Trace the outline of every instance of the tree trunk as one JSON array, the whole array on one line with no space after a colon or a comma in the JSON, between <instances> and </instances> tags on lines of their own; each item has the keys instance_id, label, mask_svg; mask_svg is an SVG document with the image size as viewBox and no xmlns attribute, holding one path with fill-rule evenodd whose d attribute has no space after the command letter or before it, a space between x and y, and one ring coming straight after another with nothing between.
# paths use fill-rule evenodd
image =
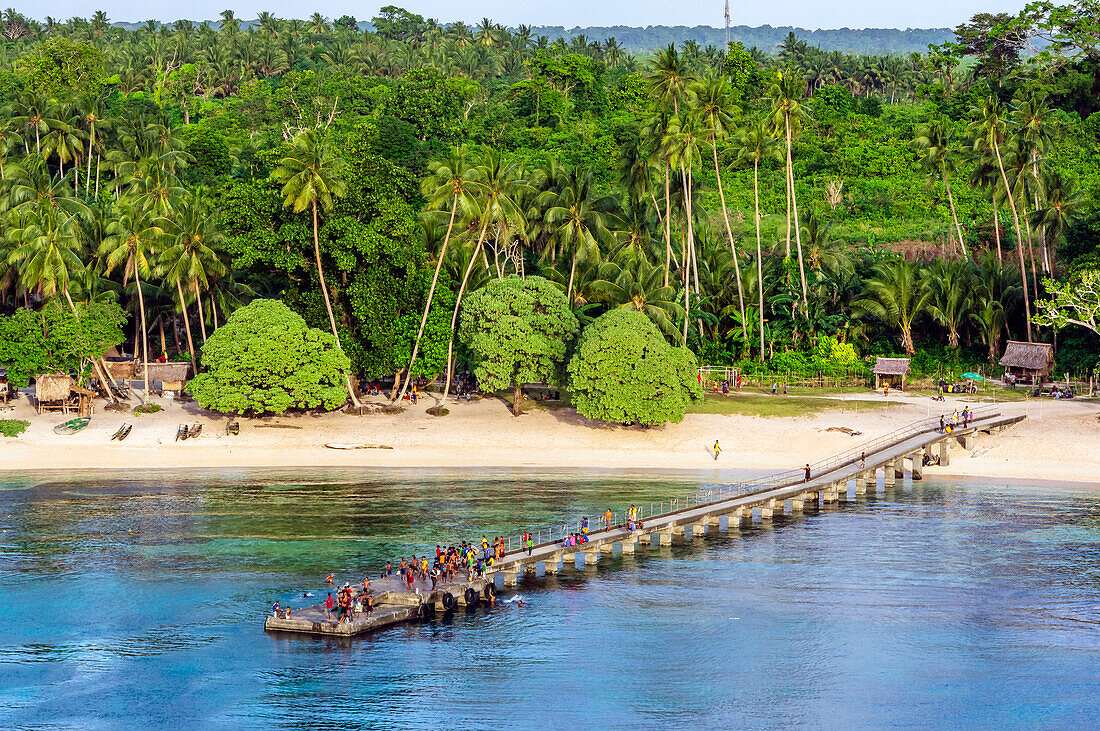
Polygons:
<instances>
[{"instance_id":1,"label":"tree trunk","mask_svg":"<svg viewBox=\"0 0 1100 731\"><path fill-rule=\"evenodd\" d=\"M318 211L316 195L313 197L312 204L313 234L315 249L315 256L319 279L330 323L338 349L342 350L342 346L337 329L326 282L324 277L319 245ZM346 379L346 388L353 406L357 408L361 405L351 381L350 373Z\"/></svg>"},{"instance_id":2,"label":"tree trunk","mask_svg":"<svg viewBox=\"0 0 1100 731\"><path fill-rule=\"evenodd\" d=\"M198 374L194 346L187 308L183 291L180 281L177 278L177 290L181 306L189 350L193 376Z\"/></svg>"},{"instance_id":3,"label":"tree trunk","mask_svg":"<svg viewBox=\"0 0 1100 731\"><path fill-rule=\"evenodd\" d=\"M113 385L110 379L106 368L102 361L102 356L92 362L92 366L96 373L96 377L100 379L108 398L114 403L118 403L118 399L114 396ZM63 292L67 302L75 316L79 319L79 315L72 300L67 288Z\"/></svg>"},{"instance_id":4,"label":"tree trunk","mask_svg":"<svg viewBox=\"0 0 1100 731\"><path fill-rule=\"evenodd\" d=\"M144 380L143 403L146 403L151 389L151 385L149 381L147 338L147 329L143 294L140 282L140 276L138 272L139 267L135 261L134 271L135 281L139 301L141 333L141 341L144 369Z\"/></svg>"},{"instance_id":5,"label":"tree trunk","mask_svg":"<svg viewBox=\"0 0 1100 731\"><path fill-rule=\"evenodd\" d=\"M682 182L685 187L685 196L684 200L687 235L686 248L686 256L690 258L691 266L691 274L694 279L694 291L698 298L700 293L697 260L693 234L693 213L692 209L693 197L691 193L692 184L690 172L681 166ZM697 317L697 325L700 337L703 338L702 320Z\"/></svg>"},{"instance_id":6,"label":"tree trunk","mask_svg":"<svg viewBox=\"0 0 1100 731\"><path fill-rule=\"evenodd\" d=\"M670 199L669 162L667 156L664 159L665 202L665 214L664 219L665 227L666 261L664 283L665 287L669 286L672 250L671 243L671 222Z\"/></svg>"},{"instance_id":7,"label":"tree trunk","mask_svg":"<svg viewBox=\"0 0 1100 731\"><path fill-rule=\"evenodd\" d=\"M951 213L962 252L965 258L969 260L970 256L965 243L957 216L952 192L946 172L945 166L941 163L941 171L943 179L948 196Z\"/></svg>"},{"instance_id":8,"label":"tree trunk","mask_svg":"<svg viewBox=\"0 0 1100 731\"><path fill-rule=\"evenodd\" d=\"M87 162L87 166L85 186L86 190L90 189L92 160L91 152L94 145L95 135L95 125L93 121L90 126L90 134L88 143Z\"/></svg>"},{"instance_id":9,"label":"tree trunk","mask_svg":"<svg viewBox=\"0 0 1100 731\"><path fill-rule=\"evenodd\" d=\"M513 383L513 416L518 418L522 413L522 386L517 383Z\"/></svg>"},{"instance_id":10,"label":"tree trunk","mask_svg":"<svg viewBox=\"0 0 1100 731\"><path fill-rule=\"evenodd\" d=\"M786 130L787 138L787 150L791 204L793 212L793 219L802 290L804 311L808 309L808 303L807 284L801 246L800 233L795 185L793 174L793 165L791 157L791 134L788 117Z\"/></svg>"},{"instance_id":11,"label":"tree trunk","mask_svg":"<svg viewBox=\"0 0 1100 731\"><path fill-rule=\"evenodd\" d=\"M207 334L205 328L205 317L202 304L201 295L197 278L192 282L193 290L196 296L196 302L200 323L200 329L203 343L205 346L207 339Z\"/></svg>"},{"instance_id":12,"label":"tree trunk","mask_svg":"<svg viewBox=\"0 0 1100 731\"><path fill-rule=\"evenodd\" d=\"M455 331L460 304L468 279L483 243L486 223L484 221L475 250L472 254L457 295L450 328L450 335L448 344L447 365L447 375L445 388L440 406L445 407L446 399L449 394L450 386L453 380L453 367L452 360Z\"/></svg>"},{"instance_id":13,"label":"tree trunk","mask_svg":"<svg viewBox=\"0 0 1100 731\"><path fill-rule=\"evenodd\" d=\"M761 363L765 362L764 313L764 302L762 268L762 253L760 223L758 171L759 158L755 158L754 163L754 199L757 254L759 306L760 350Z\"/></svg>"},{"instance_id":14,"label":"tree trunk","mask_svg":"<svg viewBox=\"0 0 1100 731\"><path fill-rule=\"evenodd\" d=\"M452 209L445 237L434 272L421 321L412 351L408 367L411 373L418 353L420 342L423 334L441 269L446 253L456 214L458 193L455 193L452 203ZM405 389L403 387L400 396L404 395Z\"/></svg>"},{"instance_id":15,"label":"tree trunk","mask_svg":"<svg viewBox=\"0 0 1100 731\"><path fill-rule=\"evenodd\" d=\"M402 376L406 369L398 368L395 373L394 382L394 386L391 392L391 397L390 395L391 402L398 400L398 392L401 388L401 393L404 394L404 388L402 388ZM407 381L403 382L407 385Z\"/></svg>"},{"instance_id":16,"label":"tree trunk","mask_svg":"<svg viewBox=\"0 0 1100 731\"><path fill-rule=\"evenodd\" d=\"M575 276L576 260L576 251L574 250L571 264L570 275L567 288L567 299L572 310L573 305L572 288Z\"/></svg>"},{"instance_id":17,"label":"tree trunk","mask_svg":"<svg viewBox=\"0 0 1100 731\"><path fill-rule=\"evenodd\" d=\"M720 174L715 137L711 138L713 152L717 185L720 196L720 201L730 246L735 265L735 274L737 281L743 336L747 349L749 347L747 341L747 329L745 303L737 253L726 206Z\"/></svg>"},{"instance_id":18,"label":"tree trunk","mask_svg":"<svg viewBox=\"0 0 1100 731\"><path fill-rule=\"evenodd\" d=\"M993 145L1010 207L1013 216L1017 239L1025 308L1026 326L1028 342L1032 342L1032 332L1030 318L1030 303L1026 270L1023 253L1023 241L1020 226L1019 217L1003 165L995 135Z\"/></svg>"},{"instance_id":19,"label":"tree trunk","mask_svg":"<svg viewBox=\"0 0 1100 731\"><path fill-rule=\"evenodd\" d=\"M994 220L994 232L997 255L998 262L1003 263L1002 249L1001 245L998 207L997 205L995 188L991 186L993 191L992 196Z\"/></svg>"}]
</instances>

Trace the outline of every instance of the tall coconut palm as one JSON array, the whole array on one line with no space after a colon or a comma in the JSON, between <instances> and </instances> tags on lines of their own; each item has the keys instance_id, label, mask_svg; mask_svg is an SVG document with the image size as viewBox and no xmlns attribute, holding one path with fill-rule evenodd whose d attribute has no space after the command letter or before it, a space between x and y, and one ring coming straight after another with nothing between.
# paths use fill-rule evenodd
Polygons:
<instances>
[{"instance_id":1,"label":"tall coconut palm","mask_svg":"<svg viewBox=\"0 0 1100 731\"><path fill-rule=\"evenodd\" d=\"M740 114L740 109L733 103L728 84L723 78L711 76L705 79L693 87L692 101L695 113L699 116L711 147L717 187L727 236L735 267L743 339L747 344L748 334L744 295L737 251L725 199L720 170L718 155L718 142L729 138L734 128L735 117Z\"/></svg>"},{"instance_id":2,"label":"tall coconut palm","mask_svg":"<svg viewBox=\"0 0 1100 731\"><path fill-rule=\"evenodd\" d=\"M762 267L761 221L759 197L759 183L758 172L761 161L776 156L776 140L772 133L770 125L766 123L755 123L744 127L739 133L736 141L739 161L752 163L753 167L754 216L757 250L757 269L760 351L761 363L765 358L764 325L764 281Z\"/></svg>"},{"instance_id":3,"label":"tall coconut palm","mask_svg":"<svg viewBox=\"0 0 1100 731\"><path fill-rule=\"evenodd\" d=\"M800 130L802 124L808 117L808 111L800 101L804 91L804 85L792 68L777 73L776 80L769 89L768 96L771 101L770 121L778 133L783 135L786 145L786 168L788 208L786 241L787 245L786 256L790 257L790 244L792 221L792 211L802 292L802 302L804 308L808 307L807 294L807 284L803 259L792 159L792 145Z\"/></svg>"},{"instance_id":4,"label":"tall coconut palm","mask_svg":"<svg viewBox=\"0 0 1100 731\"><path fill-rule=\"evenodd\" d=\"M948 170L953 168L953 155L956 149L952 139L951 124L945 116L926 124L918 125L915 129L913 146L921 152L921 165L925 172L940 177L946 189L952 218L964 257L970 258L960 226L948 174Z\"/></svg>"},{"instance_id":5,"label":"tall coconut palm","mask_svg":"<svg viewBox=\"0 0 1100 731\"><path fill-rule=\"evenodd\" d=\"M1009 183L1001 154L1001 147L1007 131L1007 116L1003 107L996 98L991 96L979 107L974 108L975 120L970 127L975 148L980 152L988 149L993 152L1014 220L1021 277L1022 281L1026 323L1028 342L1032 341L1030 302L1024 258L1024 248L1020 220L1012 187Z\"/></svg>"},{"instance_id":6,"label":"tall coconut palm","mask_svg":"<svg viewBox=\"0 0 1100 731\"><path fill-rule=\"evenodd\" d=\"M1038 209L1033 212L1032 219L1033 223L1045 232L1044 244L1049 243L1051 252L1056 251L1056 244L1065 235L1073 221L1081 215L1081 210L1086 198L1077 188L1072 178L1063 177L1060 173L1052 172L1046 176L1043 186L1043 196ZM1049 266L1053 267L1054 261L1052 256Z\"/></svg>"},{"instance_id":7,"label":"tall coconut palm","mask_svg":"<svg viewBox=\"0 0 1100 731\"><path fill-rule=\"evenodd\" d=\"M319 244L319 208L328 213L332 211L335 199L344 195L346 191L346 183L343 177L343 160L330 146L327 140L316 130L311 129L301 133L295 138L290 152L282 160L272 176L274 180L282 184L283 205L291 208L296 214L311 208L315 259L319 281L331 328L338 348L342 347L324 274ZM349 378L346 386L353 405L358 408L361 404Z\"/></svg>"},{"instance_id":8,"label":"tall coconut palm","mask_svg":"<svg viewBox=\"0 0 1100 731\"><path fill-rule=\"evenodd\" d=\"M614 219L613 213L614 201L609 197L596 197L591 170L573 171L566 183L558 190L549 190L539 195L539 204L547 208L545 218L551 234L551 239L562 251L571 254L571 264L569 280L566 290L567 298L572 302L574 281L577 265L598 257L601 243L610 248L612 240L610 227Z\"/></svg>"},{"instance_id":9,"label":"tall coconut palm","mask_svg":"<svg viewBox=\"0 0 1100 731\"><path fill-rule=\"evenodd\" d=\"M949 346L956 348L959 344L959 330L964 323L969 310L973 291L971 269L968 262L956 260L940 260L932 263L928 271L928 279L931 291L931 296L928 309L932 318L947 330Z\"/></svg>"},{"instance_id":10,"label":"tall coconut palm","mask_svg":"<svg viewBox=\"0 0 1100 731\"><path fill-rule=\"evenodd\" d=\"M7 235L13 245L5 263L15 265L23 291L37 292L46 298L62 293L70 304L69 281L83 269L81 237L79 223L75 214L68 214L50 205L40 205L26 210L22 215L14 216Z\"/></svg>"},{"instance_id":11,"label":"tall coconut palm","mask_svg":"<svg viewBox=\"0 0 1100 731\"><path fill-rule=\"evenodd\" d=\"M915 353L912 335L912 323L927 307L931 293L917 263L898 259L880 264L873 276L866 280L864 296L851 304L855 313L868 315L888 325L898 328L902 346L909 356Z\"/></svg>"},{"instance_id":12,"label":"tall coconut palm","mask_svg":"<svg viewBox=\"0 0 1100 731\"><path fill-rule=\"evenodd\" d=\"M701 131L695 118L685 112L673 120L664 143L669 152L670 163L680 169L686 227L686 236L682 249L683 263L681 268L684 274L683 282L685 289L685 312L690 309L689 291L692 277L694 277L694 288L696 296L700 296L697 257L695 248L693 204L693 169L700 156ZM684 342L687 342L688 320L684 320Z\"/></svg>"},{"instance_id":13,"label":"tall coconut palm","mask_svg":"<svg viewBox=\"0 0 1100 731\"><path fill-rule=\"evenodd\" d=\"M158 274L168 286L175 285L184 322L193 372L197 374L197 363L195 357L195 349L184 288L189 289L197 304L203 343L206 343L206 331L202 308L201 289L208 286L211 279L226 274L228 267L219 259L219 250L223 236L215 222L213 212L201 195L194 193L178 205L174 215L168 223L167 245L158 257Z\"/></svg>"},{"instance_id":14,"label":"tall coconut palm","mask_svg":"<svg viewBox=\"0 0 1100 731\"><path fill-rule=\"evenodd\" d=\"M426 206L427 210L437 210L449 205L450 213L445 235L438 256L421 321L411 354L407 370L411 373L417 357L420 343L426 324L441 270L446 254L456 219L461 214L458 220L463 221L475 210L478 196L484 192L482 184L478 181L478 169L467 162L467 154L464 147L451 149L448 155L429 163L427 175L420 186L427 201ZM403 397L411 379L407 379L402 387L400 396Z\"/></svg>"},{"instance_id":15,"label":"tall coconut palm","mask_svg":"<svg viewBox=\"0 0 1100 731\"><path fill-rule=\"evenodd\" d=\"M152 271L152 264L165 234L163 220L150 209L123 198L119 205L117 215L107 226L106 235L99 253L103 256L106 274L122 266L124 284L132 275L137 291L140 313L142 355L144 364L145 396L150 390L149 372L149 356L147 342L146 310L142 285L142 278L148 279Z\"/></svg>"},{"instance_id":16,"label":"tall coconut palm","mask_svg":"<svg viewBox=\"0 0 1100 731\"><path fill-rule=\"evenodd\" d=\"M1033 211L1040 207L1040 197L1044 180L1040 169L1044 154L1052 142L1053 132L1054 114L1045 97L1036 92L1024 95L1021 91L1016 98L1013 119L1017 132L1016 139L1021 149L1021 164L1029 165ZM1052 271L1044 227L1039 227L1041 262L1045 273Z\"/></svg>"},{"instance_id":17,"label":"tall coconut palm","mask_svg":"<svg viewBox=\"0 0 1100 731\"><path fill-rule=\"evenodd\" d=\"M666 108L671 106L674 114L679 115L681 102L685 99L689 86L696 80L685 58L678 53L673 43L666 48L661 49L650 63L650 70L647 77L651 97L657 100L659 106Z\"/></svg>"},{"instance_id":18,"label":"tall coconut palm","mask_svg":"<svg viewBox=\"0 0 1100 731\"><path fill-rule=\"evenodd\" d=\"M674 288L662 284L663 274L660 264L652 264L640 253L626 250L617 259L600 264L596 280L591 285L592 290L606 298L609 306L635 310L643 313L669 338L679 338L675 322L685 315L682 306L676 301L677 295Z\"/></svg>"}]
</instances>

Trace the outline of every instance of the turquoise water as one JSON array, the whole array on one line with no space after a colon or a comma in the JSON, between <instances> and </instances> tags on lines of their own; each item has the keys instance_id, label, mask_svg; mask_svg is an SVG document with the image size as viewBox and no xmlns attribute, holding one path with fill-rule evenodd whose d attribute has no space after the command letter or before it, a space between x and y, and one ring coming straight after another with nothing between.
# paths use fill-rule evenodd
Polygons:
<instances>
[{"instance_id":1,"label":"turquoise water","mask_svg":"<svg viewBox=\"0 0 1100 731\"><path fill-rule=\"evenodd\" d=\"M165 474L0 476L0 726L118 727L136 719L151 727L331 726L468 728L656 725L1096 727L1100 703L1100 485L1092 489L927 481L869 500L716 538L601 561L598 570L528 581L519 588L527 606L507 604L348 640L266 635L260 627L272 600L298 607L329 571L350 582L378 572L387 558L464 537L498 534L688 492L706 478L658 474L356 470L286 474L224 471L181 478Z\"/></svg>"}]
</instances>

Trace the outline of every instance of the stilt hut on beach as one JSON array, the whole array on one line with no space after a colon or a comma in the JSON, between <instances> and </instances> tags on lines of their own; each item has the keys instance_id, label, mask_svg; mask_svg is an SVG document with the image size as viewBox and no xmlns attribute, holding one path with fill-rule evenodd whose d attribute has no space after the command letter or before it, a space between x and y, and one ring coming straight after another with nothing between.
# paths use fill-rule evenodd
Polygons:
<instances>
[{"instance_id":1,"label":"stilt hut on beach","mask_svg":"<svg viewBox=\"0 0 1100 731\"><path fill-rule=\"evenodd\" d=\"M906 390L907 376L910 369L910 359L903 357L878 357L872 371L875 376L875 390L881 388L883 383L899 389Z\"/></svg>"},{"instance_id":2,"label":"stilt hut on beach","mask_svg":"<svg viewBox=\"0 0 1100 731\"><path fill-rule=\"evenodd\" d=\"M1006 375L1010 374L1016 378L1017 382L1028 383L1039 385L1049 380L1054 365L1053 346L1048 343L1032 343L1017 341L1007 341L1005 353L999 363L1005 367Z\"/></svg>"},{"instance_id":3,"label":"stilt hut on beach","mask_svg":"<svg viewBox=\"0 0 1100 731\"><path fill-rule=\"evenodd\" d=\"M173 363L148 363L148 371L150 383L145 386L148 391L150 385L160 382L160 387L153 390L161 394L165 391L182 392L186 384L190 367L188 363L171 362ZM139 376L144 377L145 365L138 365Z\"/></svg>"},{"instance_id":4,"label":"stilt hut on beach","mask_svg":"<svg viewBox=\"0 0 1100 731\"><path fill-rule=\"evenodd\" d=\"M37 374L35 378L35 396L38 414L52 410L59 410L67 414L69 409L78 405L71 401L70 395L71 379L68 374Z\"/></svg>"}]
</instances>

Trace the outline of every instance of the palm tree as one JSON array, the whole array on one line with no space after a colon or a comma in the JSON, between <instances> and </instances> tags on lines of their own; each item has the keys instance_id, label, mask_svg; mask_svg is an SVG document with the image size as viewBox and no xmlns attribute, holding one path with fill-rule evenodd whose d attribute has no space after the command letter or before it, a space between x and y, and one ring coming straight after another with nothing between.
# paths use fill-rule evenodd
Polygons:
<instances>
[{"instance_id":1,"label":"palm tree","mask_svg":"<svg viewBox=\"0 0 1100 731\"><path fill-rule=\"evenodd\" d=\"M717 188L719 193L723 217L735 268L743 337L747 344L748 339L747 322L739 261L725 200L720 171L717 149L718 141L729 137L733 129L735 115L740 114L740 109L733 103L728 84L722 77L708 77L694 87L693 99L696 113L700 117L712 149Z\"/></svg>"},{"instance_id":2,"label":"palm tree","mask_svg":"<svg viewBox=\"0 0 1100 731\"><path fill-rule=\"evenodd\" d=\"M105 269L108 274L119 266L123 266L123 284L133 275L140 307L141 341L144 371L145 395L150 391L148 364L146 310L142 285L142 277L148 279L152 271L151 262L155 258L157 247L164 237L163 220L149 209L124 198L120 203L117 216L108 224L105 237L99 252L104 258Z\"/></svg>"},{"instance_id":3,"label":"palm tree","mask_svg":"<svg viewBox=\"0 0 1100 731\"><path fill-rule=\"evenodd\" d=\"M1016 100L1016 108L1013 120L1017 130L1017 141L1022 150L1020 163L1030 165L1033 210L1037 210L1041 204L1039 200L1043 181L1040 171L1040 160L1052 142L1054 114L1046 99L1037 92L1025 95L1021 91ZM1052 271L1044 229L1040 228L1041 261L1045 273Z\"/></svg>"},{"instance_id":4,"label":"palm tree","mask_svg":"<svg viewBox=\"0 0 1100 731\"><path fill-rule=\"evenodd\" d=\"M478 170L467 163L465 147L451 148L448 156L430 162L428 175L421 184L421 190L427 200L426 209L436 210L449 203L450 213L445 235L438 256L421 321L409 361L408 371L411 375L416 359L442 266L446 256L456 217L461 211L463 221L476 209L476 199L485 192L482 185L478 180ZM406 379L399 398L403 396L411 379Z\"/></svg>"},{"instance_id":5,"label":"palm tree","mask_svg":"<svg viewBox=\"0 0 1100 731\"><path fill-rule=\"evenodd\" d=\"M1056 244L1065 235L1073 221L1080 216L1086 198L1077 188L1072 178L1067 178L1056 172L1052 172L1047 175L1043 186L1044 195L1039 208L1033 212L1032 222L1044 231L1044 247L1049 242L1051 252L1056 251ZM1054 262L1052 256L1049 266L1053 268Z\"/></svg>"},{"instance_id":6,"label":"palm tree","mask_svg":"<svg viewBox=\"0 0 1100 731\"><path fill-rule=\"evenodd\" d=\"M694 292L699 297L699 278L694 236L694 229L692 172L696 161L699 157L699 147L700 141L699 130L694 119L686 113L675 118L670 126L664 144L669 153L670 163L680 168L686 226L686 238L682 247L683 263L681 269L684 273L683 283L685 290L685 311L690 310L689 292L692 274L694 278ZM687 342L688 319L684 320L684 342ZM688 264L689 260L691 264L690 270Z\"/></svg>"},{"instance_id":7,"label":"palm tree","mask_svg":"<svg viewBox=\"0 0 1100 731\"><path fill-rule=\"evenodd\" d=\"M916 127L913 145L922 153L920 163L925 172L939 176L944 183L956 232L964 257L970 258L962 233L948 176L948 168L952 166L955 147L952 138L950 122L945 116L936 120Z\"/></svg>"},{"instance_id":8,"label":"palm tree","mask_svg":"<svg viewBox=\"0 0 1100 731\"><path fill-rule=\"evenodd\" d=\"M19 278L24 291L36 291L46 298L61 293L72 306L72 301L69 295L69 280L83 269L81 239L77 216L48 205L40 205L29 209L25 214L12 217L14 226L7 231L13 247L5 263L18 266Z\"/></svg>"},{"instance_id":9,"label":"palm tree","mask_svg":"<svg viewBox=\"0 0 1100 731\"><path fill-rule=\"evenodd\" d=\"M909 356L915 353L911 330L914 319L925 310L931 295L926 279L922 275L918 264L899 259L881 264L873 276L866 280L864 296L851 304L856 313L868 315L899 330L902 346Z\"/></svg>"},{"instance_id":10,"label":"palm tree","mask_svg":"<svg viewBox=\"0 0 1100 731\"><path fill-rule=\"evenodd\" d=\"M1024 248L1020 222L1012 187L1009 183L1001 155L1001 145L1004 140L1007 128L1006 116L1000 103L996 98L991 96L981 106L974 109L976 119L970 126L976 150L980 152L986 149L993 151L1014 220L1021 277L1022 281L1026 323L1028 341L1032 342L1030 304L1023 250Z\"/></svg>"},{"instance_id":11,"label":"palm tree","mask_svg":"<svg viewBox=\"0 0 1100 731\"><path fill-rule=\"evenodd\" d=\"M947 329L949 346L956 348L959 344L959 329L964 322L969 309L973 289L970 265L965 261L938 260L932 263L927 273L931 294L929 306L929 313L933 319Z\"/></svg>"},{"instance_id":12,"label":"palm tree","mask_svg":"<svg viewBox=\"0 0 1100 731\"><path fill-rule=\"evenodd\" d=\"M566 289L567 298L572 302L574 279L578 262L585 262L598 256L601 242L609 247L612 239L610 228L614 201L609 197L596 197L591 170L574 171L560 190L549 190L539 195L539 203L547 208L545 218L551 234L551 241L563 251L571 254L571 266L569 280Z\"/></svg>"},{"instance_id":13,"label":"palm tree","mask_svg":"<svg viewBox=\"0 0 1100 731\"><path fill-rule=\"evenodd\" d=\"M598 279L592 283L591 289L606 298L609 306L642 312L669 338L679 338L675 322L685 314L683 308L676 300L677 294L673 288L663 284L663 267L650 263L642 254L625 252L619 259L602 263L598 269Z\"/></svg>"},{"instance_id":14,"label":"palm tree","mask_svg":"<svg viewBox=\"0 0 1100 731\"><path fill-rule=\"evenodd\" d=\"M327 214L334 208L334 198L343 196L346 191L346 184L343 178L343 162L339 155L332 150L327 141L317 130L307 130L296 137L290 151L273 174L273 180L283 184L281 194L284 198L283 205L291 208L296 214L311 207L315 258L318 276L330 324L338 348L342 349L324 273L319 244L319 231L318 210L320 206ZM361 406L348 377L347 386L354 407Z\"/></svg>"},{"instance_id":15,"label":"palm tree","mask_svg":"<svg viewBox=\"0 0 1100 731\"><path fill-rule=\"evenodd\" d=\"M786 72L778 72L776 82L772 84L768 94L772 104L770 119L775 129L783 134L786 142L786 168L788 203L787 230L787 248L786 257L790 256L791 213L793 209L793 220L802 290L803 308L808 307L807 286L798 219L797 200L794 183L792 156L792 141L799 131L802 121L808 118L808 112L800 102L805 87L792 69L788 68Z\"/></svg>"},{"instance_id":16,"label":"palm tree","mask_svg":"<svg viewBox=\"0 0 1100 731\"><path fill-rule=\"evenodd\" d=\"M201 287L208 286L210 280L226 273L227 268L219 258L218 252L223 238L210 208L198 193L193 193L179 205L170 223L168 234L170 242L157 259L159 274L166 284L175 285L185 326L193 373L198 373L187 302L184 292L184 284L191 291L198 306L202 339L206 343L206 332L202 309Z\"/></svg>"},{"instance_id":17,"label":"palm tree","mask_svg":"<svg viewBox=\"0 0 1100 731\"><path fill-rule=\"evenodd\" d=\"M765 360L764 325L764 281L762 268L761 221L759 198L759 185L758 172L761 161L776 156L776 141L767 123L757 123L746 126L737 136L738 160L744 162L752 161L754 186L754 216L757 250L757 269L760 351L761 363Z\"/></svg>"},{"instance_id":18,"label":"palm tree","mask_svg":"<svg viewBox=\"0 0 1100 731\"><path fill-rule=\"evenodd\" d=\"M680 102L685 98L688 89L695 78L689 69L686 61L677 51L673 43L666 48L662 49L650 63L650 72L647 77L651 96L655 97L660 107L666 108L671 106L675 115L679 115Z\"/></svg>"}]
</instances>

